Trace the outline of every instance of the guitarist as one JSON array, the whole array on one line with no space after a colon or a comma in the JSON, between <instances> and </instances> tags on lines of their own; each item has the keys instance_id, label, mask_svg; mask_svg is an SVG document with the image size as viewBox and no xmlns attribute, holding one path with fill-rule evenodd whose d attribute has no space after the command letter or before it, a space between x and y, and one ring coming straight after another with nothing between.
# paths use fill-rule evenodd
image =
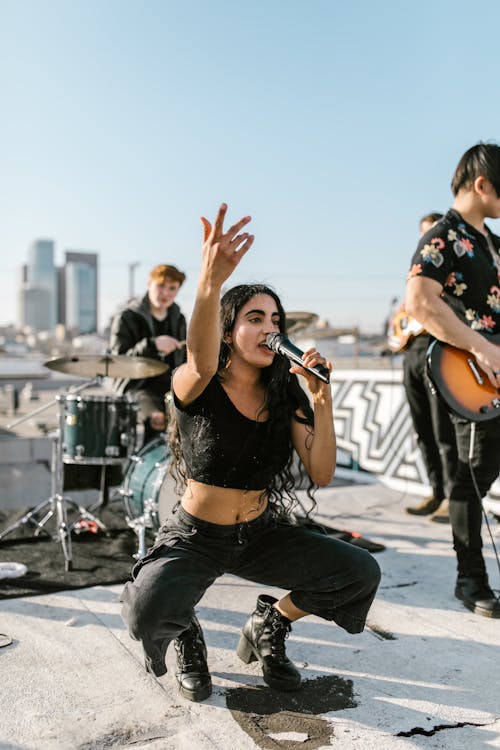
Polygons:
<instances>
[{"instance_id":1,"label":"guitarist","mask_svg":"<svg viewBox=\"0 0 500 750\"><path fill-rule=\"evenodd\" d=\"M455 433L446 405L432 393L428 380L426 363L427 351L431 342L431 336L423 328L419 334L410 338L404 350L403 375L403 383L418 444L433 493L415 507L407 507L406 511L413 515L432 515L430 520L443 523L449 521L448 499L457 466L457 453ZM424 216L420 221L420 233L421 237L443 217L441 213L434 212Z\"/></svg>"},{"instance_id":2,"label":"guitarist","mask_svg":"<svg viewBox=\"0 0 500 750\"><path fill-rule=\"evenodd\" d=\"M406 308L436 339L469 352L494 386L500 389L500 349L483 335L500 333L500 238L492 233L483 221L487 218L500 218L500 145L477 143L462 156L452 178L453 206L444 217L421 238L414 256L407 283ZM458 573L455 594L469 610L484 616L500 618L500 603L489 585L482 549L481 529L482 509L469 466L469 454L471 439L471 423L453 416L458 448L458 466L450 497L450 514ZM482 498L500 473L500 413L499 418L477 423L472 456L473 470Z\"/></svg>"}]
</instances>

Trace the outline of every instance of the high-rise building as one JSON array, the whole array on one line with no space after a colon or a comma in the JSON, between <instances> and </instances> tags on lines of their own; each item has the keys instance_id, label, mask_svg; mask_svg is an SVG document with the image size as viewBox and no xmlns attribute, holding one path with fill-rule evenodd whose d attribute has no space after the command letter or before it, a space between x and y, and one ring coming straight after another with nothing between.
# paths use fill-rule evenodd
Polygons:
<instances>
[{"instance_id":1,"label":"high-rise building","mask_svg":"<svg viewBox=\"0 0 500 750\"><path fill-rule=\"evenodd\" d=\"M68 330L75 333L92 333L97 331L98 317L98 255L94 253L67 251L65 254L64 281L61 285L63 293L64 305L64 319L60 322L64 322Z\"/></svg>"},{"instance_id":2,"label":"high-rise building","mask_svg":"<svg viewBox=\"0 0 500 750\"><path fill-rule=\"evenodd\" d=\"M98 319L98 257L97 253L66 251L64 265L58 268L54 264L54 242L50 240L35 240L28 250L28 263L21 267L19 303L19 315L21 327L28 327L35 331L54 331L56 324L62 324L70 334L92 333L97 331Z\"/></svg>"},{"instance_id":3,"label":"high-rise building","mask_svg":"<svg viewBox=\"0 0 500 750\"><path fill-rule=\"evenodd\" d=\"M54 264L54 241L45 239L41 239L33 242L28 251L28 263L22 268L22 283L20 299L20 321L22 326L29 326L33 331L51 330L55 327L57 316L57 304L56 271Z\"/></svg>"}]
</instances>

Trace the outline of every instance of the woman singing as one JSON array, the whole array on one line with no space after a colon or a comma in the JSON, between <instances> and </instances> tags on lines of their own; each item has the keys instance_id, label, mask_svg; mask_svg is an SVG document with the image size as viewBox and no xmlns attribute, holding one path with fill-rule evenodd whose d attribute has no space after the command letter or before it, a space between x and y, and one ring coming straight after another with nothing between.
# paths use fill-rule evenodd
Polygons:
<instances>
[{"instance_id":1,"label":"woman singing","mask_svg":"<svg viewBox=\"0 0 500 750\"><path fill-rule=\"evenodd\" d=\"M289 692L300 688L301 676L286 654L284 643L293 622L311 613L334 622L350 633L361 632L381 577L378 565L368 552L294 522L292 512L297 503L291 466L296 452L310 479L311 485L328 486L334 473L336 449L330 386L300 366L289 366L288 360L265 346L268 333L285 332L285 313L276 293L264 285L241 285L227 291L221 299L221 289L251 247L254 237L242 230L251 220L247 215L225 232L223 226L227 206L223 203L212 228L205 219L205 237L197 296L187 336L187 361L174 372L172 383L175 409L172 442L175 466L186 487L176 517L163 525L154 546L133 570L134 580L126 584L122 595L124 619L133 638L142 641L147 669L158 677L166 672L165 653L173 639L179 668L176 675L181 695L196 702L206 699L212 691L205 641L193 609L210 585L224 573L289 591L279 600L262 593L241 635L236 652L245 664L258 659L262 667L264 681L273 688ZM313 348L303 355L304 366L332 366ZM311 400L299 385L298 374L304 376Z\"/></svg>"}]
</instances>

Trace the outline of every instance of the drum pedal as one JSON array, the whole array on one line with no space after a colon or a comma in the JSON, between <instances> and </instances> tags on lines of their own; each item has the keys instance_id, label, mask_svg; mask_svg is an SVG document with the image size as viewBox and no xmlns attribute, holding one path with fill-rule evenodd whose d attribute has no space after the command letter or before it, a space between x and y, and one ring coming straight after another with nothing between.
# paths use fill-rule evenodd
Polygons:
<instances>
[{"instance_id":1,"label":"drum pedal","mask_svg":"<svg viewBox=\"0 0 500 750\"><path fill-rule=\"evenodd\" d=\"M73 527L73 531L77 534L85 533L89 533L96 534L102 531L100 527L97 522L89 519L83 518L75 523Z\"/></svg>"}]
</instances>

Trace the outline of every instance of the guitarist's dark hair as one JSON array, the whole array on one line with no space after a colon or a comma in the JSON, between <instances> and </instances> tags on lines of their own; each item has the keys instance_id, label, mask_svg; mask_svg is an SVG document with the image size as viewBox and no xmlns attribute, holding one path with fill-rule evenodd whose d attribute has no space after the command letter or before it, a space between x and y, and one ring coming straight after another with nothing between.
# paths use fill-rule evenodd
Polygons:
<instances>
[{"instance_id":1,"label":"guitarist's dark hair","mask_svg":"<svg viewBox=\"0 0 500 750\"><path fill-rule=\"evenodd\" d=\"M493 186L498 197L500 197L500 146L495 144L489 144L480 142L463 154L454 173L451 184L451 189L455 197L462 188L471 188L474 181L477 177L485 177Z\"/></svg>"}]
</instances>

